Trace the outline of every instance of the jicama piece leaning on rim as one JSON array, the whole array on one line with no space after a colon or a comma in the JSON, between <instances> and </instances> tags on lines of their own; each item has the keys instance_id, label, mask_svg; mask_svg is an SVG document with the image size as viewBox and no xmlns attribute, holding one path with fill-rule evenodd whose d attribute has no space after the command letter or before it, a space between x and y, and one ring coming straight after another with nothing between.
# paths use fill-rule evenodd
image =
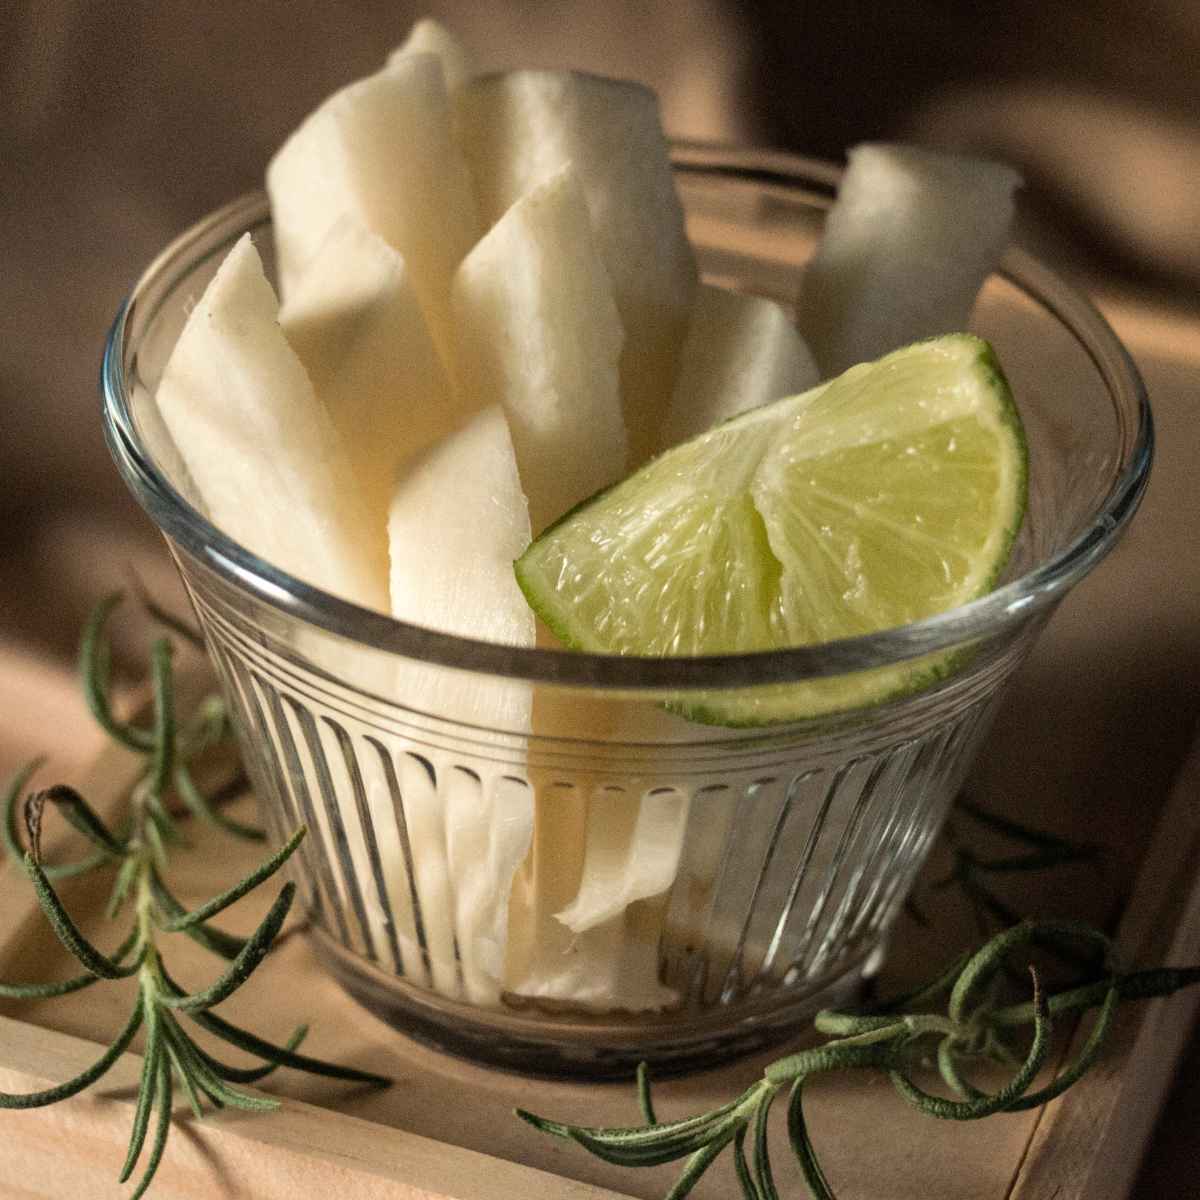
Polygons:
<instances>
[{"instance_id":1,"label":"jicama piece leaning on rim","mask_svg":"<svg viewBox=\"0 0 1200 1200\"><path fill-rule=\"evenodd\" d=\"M1004 164L899 144L863 144L853 149L816 253L803 275L799 325L825 376L835 375L858 362L868 361L921 338L965 330L977 293L1007 246L1014 211L1013 194L1021 181L1017 172Z\"/></svg>"},{"instance_id":2,"label":"jicama piece leaning on rim","mask_svg":"<svg viewBox=\"0 0 1200 1200\"><path fill-rule=\"evenodd\" d=\"M367 526L353 475L335 429L278 323L279 306L248 234L232 248L191 313L166 365L155 397L164 422L211 519L224 532L272 564L328 592L367 607L387 611L387 545L362 533ZM346 647L328 667L376 687L388 681L376 662ZM341 839L325 806L315 806L312 839L333 856ZM363 838L352 824L346 844L356 872L370 872L370 857ZM337 794L352 796L352 786L336 753L330 759ZM376 938L384 931L378 913L366 917ZM309 732L324 741L329 731L322 725ZM297 647L305 650L304 634L297 634Z\"/></svg>"},{"instance_id":3,"label":"jicama piece leaning on rim","mask_svg":"<svg viewBox=\"0 0 1200 1200\"><path fill-rule=\"evenodd\" d=\"M700 284L680 362L678 377L656 449L661 452L747 410L803 391L817 383L820 376L812 356L786 310L768 298L728 291L708 284Z\"/></svg>"},{"instance_id":4,"label":"jicama piece leaning on rim","mask_svg":"<svg viewBox=\"0 0 1200 1200\"><path fill-rule=\"evenodd\" d=\"M453 342L449 313L449 291L452 274L481 231L468 169L452 135L450 109L441 61L430 53L396 57L386 68L335 93L304 121L267 166L267 188L271 202L282 296L287 299L332 226L343 216L352 216L403 254L435 342L449 364Z\"/></svg>"},{"instance_id":5,"label":"jicama piece leaning on rim","mask_svg":"<svg viewBox=\"0 0 1200 1200\"><path fill-rule=\"evenodd\" d=\"M665 400L671 393L696 284L696 269L684 227L654 93L636 84L565 71L516 71L478 78L464 88L457 101L457 126L475 183L483 221L492 223L534 186L569 163L576 170L586 201L597 246L611 280L626 339L621 358L621 389L633 467L653 452Z\"/></svg>"},{"instance_id":6,"label":"jicama piece leaning on rim","mask_svg":"<svg viewBox=\"0 0 1200 1200\"><path fill-rule=\"evenodd\" d=\"M448 434L464 418L463 408L449 382L429 333L405 262L391 246L348 216L334 225L314 258L306 266L280 312L282 330L304 366L341 439L368 522L359 536L376 539L386 562L388 514L399 466Z\"/></svg>"},{"instance_id":7,"label":"jicama piece leaning on rim","mask_svg":"<svg viewBox=\"0 0 1200 1200\"><path fill-rule=\"evenodd\" d=\"M301 364L279 329L279 306L248 234L232 248L190 315L161 378L156 395L157 407L212 520L224 532L274 565L326 591L370 608L386 610L386 565L373 542L360 536L364 521L352 477L338 437Z\"/></svg>"}]
</instances>

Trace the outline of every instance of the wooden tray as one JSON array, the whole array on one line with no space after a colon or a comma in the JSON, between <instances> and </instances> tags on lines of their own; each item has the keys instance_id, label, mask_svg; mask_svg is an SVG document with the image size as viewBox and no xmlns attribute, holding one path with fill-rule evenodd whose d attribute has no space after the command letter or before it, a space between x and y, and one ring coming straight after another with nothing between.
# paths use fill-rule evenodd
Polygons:
<instances>
[{"instance_id":1,"label":"wooden tray","mask_svg":"<svg viewBox=\"0 0 1200 1200\"><path fill-rule=\"evenodd\" d=\"M536 1195L593 1200L660 1196L669 1187L673 1167L635 1172L599 1163L574 1146L537 1134L510 1115L515 1104L567 1119L626 1124L638 1119L631 1086L534 1081L473 1066L409 1043L350 1002L318 969L303 939L294 937L222 1011L269 1037L281 1039L300 1021L312 1021L311 1052L387 1072L398 1082L383 1093L280 1071L269 1090L287 1099L282 1111L266 1116L224 1112L197 1122L181 1106L154 1197L398 1197L429 1200L523 1200ZM1200 997L1196 992L1123 1010L1102 1065L1081 1084L1042 1110L960 1125L923 1118L901 1102L882 1078L832 1076L811 1088L810 1124L835 1187L845 1200L879 1196L1113 1200L1127 1193ZM1200 856L1200 753L1194 751L1162 805L1153 837L1145 807L1106 812L1088 831L1112 849L1103 871L1079 865L1046 873L1020 899L1026 911L1065 912L1104 921L1121 905L1120 942L1129 962L1200 960L1200 893L1194 871ZM63 1105L0 1115L6 1135L0 1175L5 1195L107 1198L128 1194L115 1180L128 1130L140 1059L129 1053L99 1086ZM25 1092L69 1078L95 1059L129 1010L131 984L106 984L48 1003L7 1002L0 1023L0 1090ZM25 877L7 866L0 873L0 979L60 978L76 972L42 920ZM950 892L926 892L940 898L933 933L908 922L900 931L885 987L920 975L972 938L969 919ZM173 873L185 902L207 898L255 860L255 848L205 834L202 853L181 855ZM767 1060L759 1058L660 1085L659 1114L669 1118L712 1106L751 1083ZM113 749L94 764L84 785L99 804L112 803L130 776L129 756ZM64 898L86 928L95 928L108 881L83 879L63 887ZM182 938L170 958L190 985L211 978L217 964ZM731 1165L718 1162L695 1193L699 1198L734 1195ZM775 1155L785 1196L805 1193L782 1144ZM228 924L245 931L263 911L265 894L230 912ZM982 763L980 787L989 792L998 759L993 751ZM1041 814L1043 824L1077 823L1078 813ZM1131 900L1120 901L1135 876Z\"/></svg>"}]
</instances>

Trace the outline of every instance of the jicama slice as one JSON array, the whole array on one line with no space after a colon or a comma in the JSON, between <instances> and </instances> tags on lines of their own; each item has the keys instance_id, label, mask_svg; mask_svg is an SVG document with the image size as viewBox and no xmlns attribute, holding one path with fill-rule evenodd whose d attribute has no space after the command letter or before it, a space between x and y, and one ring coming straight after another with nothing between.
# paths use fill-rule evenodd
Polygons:
<instances>
[{"instance_id":1,"label":"jicama slice","mask_svg":"<svg viewBox=\"0 0 1200 1200\"><path fill-rule=\"evenodd\" d=\"M450 281L458 264L481 232L467 166L452 136L449 102L440 60L432 54L406 54L381 71L335 93L304 121L268 165L266 180L272 208L282 295L288 299L305 267L338 219L349 214L403 254L435 341L448 363L452 344L448 310Z\"/></svg>"},{"instance_id":2,"label":"jicama slice","mask_svg":"<svg viewBox=\"0 0 1200 1200\"><path fill-rule=\"evenodd\" d=\"M135 380L131 396L131 405L136 425L154 463L180 495L193 507L202 513L206 511L201 496L165 423L154 396L144 384Z\"/></svg>"},{"instance_id":3,"label":"jicama slice","mask_svg":"<svg viewBox=\"0 0 1200 1200\"><path fill-rule=\"evenodd\" d=\"M516 585L511 565L531 537L528 514L504 411L492 405L403 469L393 497L390 522L392 611L400 619L442 631L517 646L531 646L535 640L534 619ZM452 766L433 762L433 771L402 789L415 874L414 883L432 963L434 988L450 996L458 995L458 972L453 967L455 942L466 995L477 1004L498 1000L511 880L529 845L533 805L527 789L463 778ZM489 731L528 733L532 699L530 685L405 661L397 668L394 690L400 704L479 728L473 737L486 738Z\"/></svg>"},{"instance_id":4,"label":"jicama slice","mask_svg":"<svg viewBox=\"0 0 1200 1200\"><path fill-rule=\"evenodd\" d=\"M664 894L674 882L688 811L687 797L678 791L665 789L642 796L606 796L593 803L588 813L584 870L580 887L572 903L555 915L558 920L576 934L600 925L621 914L634 902Z\"/></svg>"},{"instance_id":5,"label":"jicama slice","mask_svg":"<svg viewBox=\"0 0 1200 1200\"><path fill-rule=\"evenodd\" d=\"M851 150L836 202L827 216L823 238L804 274L799 324L825 376L834 375L859 362L868 361L915 340L966 329L975 296L1007 246L1014 210L1013 194L1021 181L1017 172L1004 164L899 144L863 144Z\"/></svg>"},{"instance_id":6,"label":"jicama slice","mask_svg":"<svg viewBox=\"0 0 1200 1200\"><path fill-rule=\"evenodd\" d=\"M444 371L425 322L407 266L397 250L347 216L336 223L279 312L283 331L303 364L343 443L369 524L362 536L378 540L380 557L386 562L388 514L399 465L449 433L464 415Z\"/></svg>"},{"instance_id":7,"label":"jicama slice","mask_svg":"<svg viewBox=\"0 0 1200 1200\"><path fill-rule=\"evenodd\" d=\"M510 993L529 999L542 999L600 1012L625 1011L635 1013L668 1009L679 1001L678 993L659 982L657 940L662 921L660 900L637 903L626 912L577 936L564 933L563 944L543 948L542 954L530 965L528 975L510 975Z\"/></svg>"},{"instance_id":8,"label":"jicama slice","mask_svg":"<svg viewBox=\"0 0 1200 1200\"><path fill-rule=\"evenodd\" d=\"M608 781L590 789L564 786L552 771L530 771L536 794L533 842L515 884L510 909L508 988L514 994L586 1007L609 1007L635 1011L667 1007L678 997L658 982L658 946L664 932L668 893L675 884L693 800L692 766L695 742L717 740L725 731L696 727L650 704L553 693L540 691L534 707L534 730L540 735L587 739L595 766ZM642 746L635 765L620 747Z\"/></svg>"},{"instance_id":9,"label":"jicama slice","mask_svg":"<svg viewBox=\"0 0 1200 1200\"><path fill-rule=\"evenodd\" d=\"M564 167L515 203L463 261L453 285L453 307L460 341L458 366L462 388L478 404L500 403L507 416L533 528L539 531L575 504L626 473L627 445L620 403L617 365L622 343L621 325L607 276L592 237L583 196L572 169Z\"/></svg>"},{"instance_id":10,"label":"jicama slice","mask_svg":"<svg viewBox=\"0 0 1200 1200\"><path fill-rule=\"evenodd\" d=\"M435 54L441 62L448 92L452 95L466 83L476 73L465 46L452 32L435 19L426 17L419 20L414 24L406 41L389 56L388 64L393 65L402 56L420 53Z\"/></svg>"},{"instance_id":11,"label":"jicama slice","mask_svg":"<svg viewBox=\"0 0 1200 1200\"><path fill-rule=\"evenodd\" d=\"M608 906L614 914L576 933L554 914L576 894L590 874L622 891L620 879L612 876L607 845L624 835L625 849L637 821L637 798L616 794L601 786L592 795L547 777L534 782L537 790L535 826L529 855L514 883L509 912L509 940L505 974L507 991L518 997L549 1000L585 1008L640 1011L664 1008L675 1001L675 993L658 983L655 948L661 927L661 905L639 914L644 902ZM605 835L600 831L608 819L622 826L620 833Z\"/></svg>"},{"instance_id":12,"label":"jicama slice","mask_svg":"<svg viewBox=\"0 0 1200 1200\"><path fill-rule=\"evenodd\" d=\"M156 395L159 411L213 522L227 534L278 567L318 587L365 606L387 610L387 573L373 543L360 535L364 520L340 441L301 364L279 329L277 301L248 234L235 244L190 315L162 375Z\"/></svg>"},{"instance_id":13,"label":"jicama slice","mask_svg":"<svg viewBox=\"0 0 1200 1200\"><path fill-rule=\"evenodd\" d=\"M460 767L453 767L444 776L441 790L444 806L447 868L452 882L455 929L465 996L472 1003L490 1005L498 1003L503 984L510 894L514 877L529 848L533 821L532 793L528 784L499 770L486 777Z\"/></svg>"},{"instance_id":14,"label":"jicama slice","mask_svg":"<svg viewBox=\"0 0 1200 1200\"><path fill-rule=\"evenodd\" d=\"M653 452L664 407L670 397L696 283L696 268L686 236L654 93L638 85L568 71L518 71L479 78L465 88L458 99L459 133L475 182L484 223L497 221L508 207L550 174L570 162L580 179L600 253L609 274L626 336L621 362L621 387L633 468Z\"/></svg>"},{"instance_id":15,"label":"jicama slice","mask_svg":"<svg viewBox=\"0 0 1200 1200\"><path fill-rule=\"evenodd\" d=\"M536 621L516 583L511 564L530 543L530 520L505 415L498 406L490 406L403 469L393 496L389 522L391 561L391 611L400 620L449 633L514 646L533 646ZM406 663L400 667L397 696L402 703L461 722L496 730L527 731L530 720L531 693L528 685L455 670Z\"/></svg>"},{"instance_id":16,"label":"jicama slice","mask_svg":"<svg viewBox=\"0 0 1200 1200\"><path fill-rule=\"evenodd\" d=\"M750 408L806 390L818 382L819 374L814 359L784 308L769 299L702 284L698 289L672 400L666 414L658 450L666 450Z\"/></svg>"}]
</instances>

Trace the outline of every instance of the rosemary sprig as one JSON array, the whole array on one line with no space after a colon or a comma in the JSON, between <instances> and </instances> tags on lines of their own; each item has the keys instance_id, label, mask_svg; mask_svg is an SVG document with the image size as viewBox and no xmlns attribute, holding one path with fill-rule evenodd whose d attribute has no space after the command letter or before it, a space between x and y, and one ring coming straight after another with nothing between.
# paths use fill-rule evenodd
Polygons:
<instances>
[{"instance_id":1,"label":"rosemary sprig","mask_svg":"<svg viewBox=\"0 0 1200 1200\"><path fill-rule=\"evenodd\" d=\"M562 1124L520 1109L517 1114L542 1132L574 1141L605 1161L632 1167L684 1160L684 1166L666 1200L682 1200L718 1156L732 1144L735 1176L745 1200L779 1200L766 1140L772 1103L780 1092L787 1089L787 1134L811 1196L817 1200L837 1200L809 1135L802 1105L806 1088L814 1077L837 1070L882 1071L903 1100L931 1118L966 1121L1039 1106L1075 1084L1099 1058L1116 1010L1122 1002L1167 995L1200 982L1200 967L1127 972L1119 967L1114 946L1103 933L1085 924L1066 921L1022 922L988 940L970 956L961 956L924 986L894 1000L855 1012L824 1011L815 1018L816 1031L830 1040L773 1062L758 1081L735 1099L710 1112L671 1122L656 1123L645 1065L638 1071L638 1098L645 1125L614 1128ZM1047 995L1035 968L1030 966L1032 999L1002 1006L995 983L1015 951L1068 943L1085 952L1080 959L1099 963L1091 977L1070 988ZM1055 1020L1092 1009L1099 1010L1089 1035L1073 1060L1058 1069L1048 1082L1034 1086L1048 1060ZM985 1092L966 1077L967 1066L987 1060L1013 1069L1008 1081L994 1092ZM914 1080L916 1070L935 1067L948 1095L931 1093ZM945 1012L927 1011L932 1002L945 998Z\"/></svg>"},{"instance_id":2,"label":"rosemary sprig","mask_svg":"<svg viewBox=\"0 0 1200 1200\"><path fill-rule=\"evenodd\" d=\"M171 644L165 637L155 642L151 653L152 713L147 725L120 720L112 703L107 622L121 599L115 595L100 603L85 628L80 658L85 697L96 720L115 741L142 757L124 817L113 830L78 791L60 784L20 798L42 760L32 762L17 774L3 794L0 831L7 854L28 874L40 906L60 941L84 968L84 974L60 982L0 984L0 997L50 999L106 981L136 980L136 991L130 1017L114 1042L94 1064L71 1080L40 1092L20 1095L0 1093L0 1108L20 1109L44 1106L72 1096L103 1077L144 1026L146 1034L141 1075L126 1158L119 1177L123 1183L135 1174L149 1138L150 1148L131 1200L144 1196L163 1157L169 1137L174 1089L178 1084L198 1117L205 1103L260 1112L278 1108L278 1100L250 1094L233 1085L257 1082L280 1066L359 1083L387 1085L383 1076L311 1058L296 1052L308 1029L301 1026L282 1047L229 1023L211 1011L245 984L273 945L294 901L294 884L285 884L264 920L248 938L236 937L211 923L213 918L270 879L296 850L305 834L303 827L245 878L196 908L187 910L168 887L169 846L183 841L177 818L184 811L213 827L244 838L261 839L263 832L225 817L195 784L191 768L198 758L230 738L230 721L221 697L208 696L189 719L177 718ZM117 949L107 955L79 929L55 889L52 880L101 868L116 870L106 913L114 918L131 903L132 925ZM174 980L163 961L162 937L184 933L229 963L210 985L189 992ZM41 860L42 829L47 808L56 812L94 847L91 855L73 862L49 865ZM260 1067L229 1066L203 1048L180 1023L182 1015L213 1036L262 1060ZM23 813L30 849L21 848L17 812ZM167 803L172 790L183 806Z\"/></svg>"}]
</instances>

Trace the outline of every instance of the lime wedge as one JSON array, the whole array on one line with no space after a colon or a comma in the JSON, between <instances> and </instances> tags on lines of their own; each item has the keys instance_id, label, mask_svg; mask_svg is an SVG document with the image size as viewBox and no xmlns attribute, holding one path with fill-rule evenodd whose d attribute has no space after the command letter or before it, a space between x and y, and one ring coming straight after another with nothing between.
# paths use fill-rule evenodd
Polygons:
<instances>
[{"instance_id":1,"label":"lime wedge","mask_svg":"<svg viewBox=\"0 0 1200 1200\"><path fill-rule=\"evenodd\" d=\"M826 642L903 625L962 604L988 591L1005 565L1026 506L1026 446L1012 395L990 345L969 334L953 334L912 344L794 397L750 411L664 453L628 478L584 502L545 531L516 562L516 576L532 608L569 647L587 651L650 656L688 656L764 650ZM952 657L944 654L845 676L684 698L671 707L692 719L724 725L767 725L875 703L922 685L953 667Z\"/></svg>"}]
</instances>

